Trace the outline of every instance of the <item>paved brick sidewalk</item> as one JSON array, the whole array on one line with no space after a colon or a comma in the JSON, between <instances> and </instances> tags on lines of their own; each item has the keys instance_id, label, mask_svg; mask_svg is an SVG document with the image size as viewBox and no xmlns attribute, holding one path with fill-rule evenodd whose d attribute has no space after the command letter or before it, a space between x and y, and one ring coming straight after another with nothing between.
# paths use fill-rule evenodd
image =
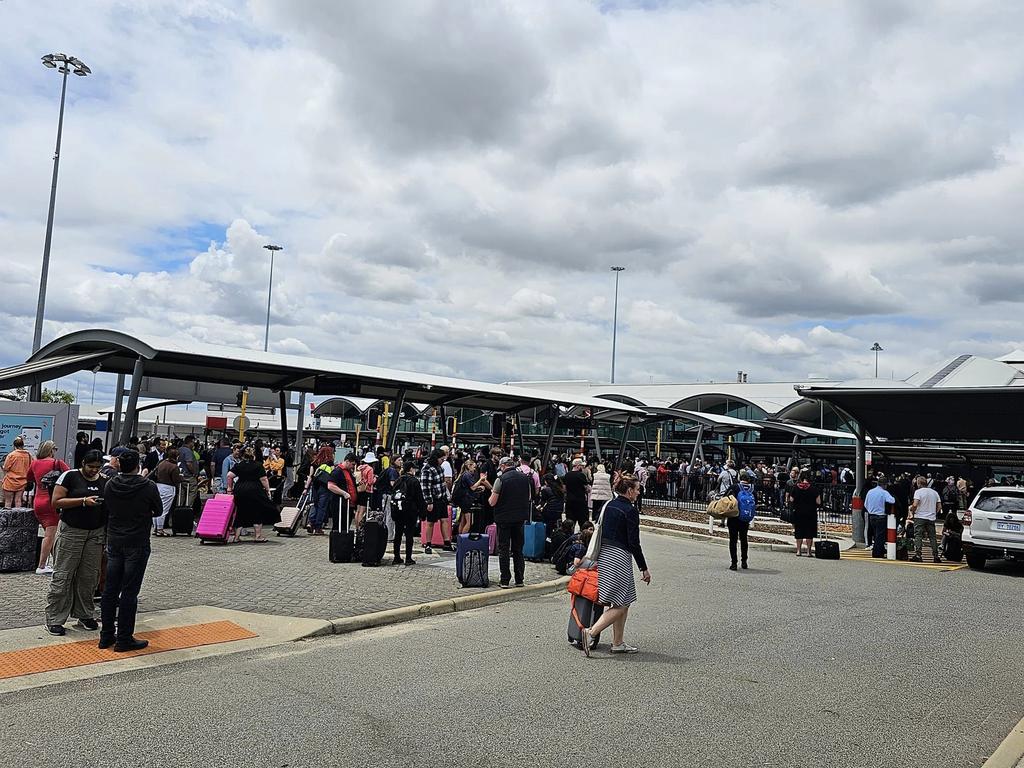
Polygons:
<instances>
[{"instance_id":1,"label":"paved brick sidewalk","mask_svg":"<svg viewBox=\"0 0 1024 768\"><path fill-rule=\"evenodd\" d=\"M328 561L328 537L310 537L301 532L295 539L273 537L269 543L256 545L247 540L228 546L200 545L196 539L185 537L152 538L153 550L140 597L140 612L203 605L269 614L327 619L338 618L473 593L479 590L460 590L452 567L432 566L428 563L454 564L453 554L427 556L417 552L414 567L384 565L377 568L364 568L357 564L333 564ZM30 573L0 574L0 629L42 624L48 578ZM551 565L527 562L526 583L537 583L558 577ZM492 557L492 590L497 586L496 557Z\"/></svg>"}]
</instances>

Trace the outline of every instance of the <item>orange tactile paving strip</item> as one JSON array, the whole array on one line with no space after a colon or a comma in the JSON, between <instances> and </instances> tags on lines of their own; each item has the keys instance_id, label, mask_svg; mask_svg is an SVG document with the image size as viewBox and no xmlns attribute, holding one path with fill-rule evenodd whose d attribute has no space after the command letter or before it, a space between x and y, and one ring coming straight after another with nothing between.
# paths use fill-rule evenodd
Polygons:
<instances>
[{"instance_id":1,"label":"orange tactile paving strip","mask_svg":"<svg viewBox=\"0 0 1024 768\"><path fill-rule=\"evenodd\" d=\"M100 650L97 646L96 634L91 640L56 644L0 653L0 679L10 678L169 651L253 638L258 635L230 621L217 621L136 633L137 638L149 640L149 645L140 651L128 652L115 652L111 649Z\"/></svg>"}]
</instances>

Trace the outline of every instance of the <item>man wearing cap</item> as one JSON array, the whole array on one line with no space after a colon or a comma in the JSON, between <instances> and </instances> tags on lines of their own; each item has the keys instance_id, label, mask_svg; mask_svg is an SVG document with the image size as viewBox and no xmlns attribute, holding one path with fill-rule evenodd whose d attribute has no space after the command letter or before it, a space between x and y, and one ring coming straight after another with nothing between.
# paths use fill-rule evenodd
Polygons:
<instances>
[{"instance_id":1,"label":"man wearing cap","mask_svg":"<svg viewBox=\"0 0 1024 768\"><path fill-rule=\"evenodd\" d=\"M875 479L876 485L866 493L864 501L865 510L868 515L869 525L869 537L872 543L872 557L879 558L885 558L887 531L887 516L896 500L887 489L888 481L884 474L878 474Z\"/></svg>"},{"instance_id":2,"label":"man wearing cap","mask_svg":"<svg viewBox=\"0 0 1024 768\"><path fill-rule=\"evenodd\" d=\"M577 458L572 461L571 470L564 475L562 479L565 489L565 510L566 518L574 521L579 525L582 532L582 525L589 520L588 495L590 484L586 475L583 471L584 463L583 459Z\"/></svg>"},{"instance_id":3,"label":"man wearing cap","mask_svg":"<svg viewBox=\"0 0 1024 768\"><path fill-rule=\"evenodd\" d=\"M507 456L500 459L498 465L499 474L494 484L488 503L494 510L494 518L498 534L498 550L501 588L509 588L511 584L510 554L514 565L515 587L524 586L525 562L523 553L524 539L524 524L530 517L533 483L529 477L515 469L515 461Z\"/></svg>"}]
</instances>

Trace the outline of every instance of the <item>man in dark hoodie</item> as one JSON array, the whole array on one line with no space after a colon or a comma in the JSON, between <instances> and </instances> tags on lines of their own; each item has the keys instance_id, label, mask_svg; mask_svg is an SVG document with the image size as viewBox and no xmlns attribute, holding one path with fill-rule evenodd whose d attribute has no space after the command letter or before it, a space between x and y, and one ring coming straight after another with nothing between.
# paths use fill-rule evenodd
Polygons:
<instances>
[{"instance_id":1,"label":"man in dark hoodie","mask_svg":"<svg viewBox=\"0 0 1024 768\"><path fill-rule=\"evenodd\" d=\"M163 506L156 484L139 474L140 458L138 451L126 450L119 455L119 473L107 482L104 492L104 507L108 515L106 546L107 563L106 580L101 603L102 624L98 648L113 647L115 651L132 651L145 648L149 641L134 638L138 597L151 549L149 538L153 518L158 517L163 513Z\"/></svg>"}]
</instances>

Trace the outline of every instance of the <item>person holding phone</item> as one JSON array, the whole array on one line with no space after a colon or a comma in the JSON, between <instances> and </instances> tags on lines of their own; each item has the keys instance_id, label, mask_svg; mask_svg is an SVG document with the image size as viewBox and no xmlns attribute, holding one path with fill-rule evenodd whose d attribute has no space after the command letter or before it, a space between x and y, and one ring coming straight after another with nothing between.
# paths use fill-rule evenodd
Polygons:
<instances>
[{"instance_id":1,"label":"person holding phone","mask_svg":"<svg viewBox=\"0 0 1024 768\"><path fill-rule=\"evenodd\" d=\"M46 631L52 635L61 636L65 634L64 625L70 616L78 619L77 626L90 631L98 630L93 598L99 579L107 516L101 502L106 480L101 474L103 456L100 451L90 450L84 455L80 469L66 471L59 477L51 495L52 506L60 515L52 575L46 605Z\"/></svg>"},{"instance_id":2,"label":"person holding phone","mask_svg":"<svg viewBox=\"0 0 1024 768\"><path fill-rule=\"evenodd\" d=\"M453 492L453 502L460 510L458 530L459 534L471 533L473 526L475 512L482 507L482 499L489 495L492 485L488 482L486 472L478 472L476 462L467 458L463 465L462 470Z\"/></svg>"}]
</instances>

